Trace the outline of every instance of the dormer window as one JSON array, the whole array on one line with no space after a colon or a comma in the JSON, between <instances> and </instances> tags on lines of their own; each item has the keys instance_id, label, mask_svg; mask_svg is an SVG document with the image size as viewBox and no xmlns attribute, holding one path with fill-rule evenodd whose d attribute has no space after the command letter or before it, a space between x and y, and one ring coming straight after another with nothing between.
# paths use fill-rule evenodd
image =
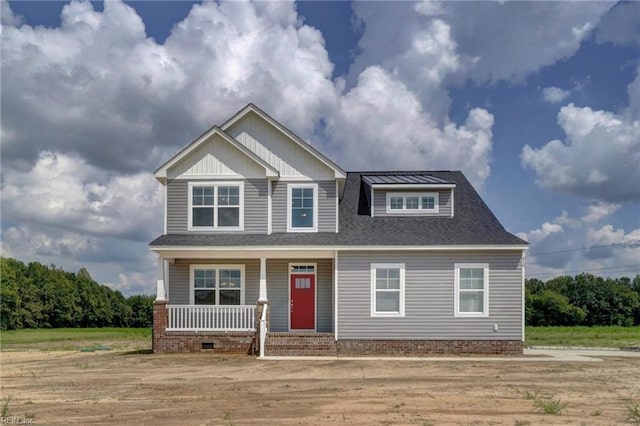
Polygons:
<instances>
[{"instance_id":1,"label":"dormer window","mask_svg":"<svg viewBox=\"0 0 640 426\"><path fill-rule=\"evenodd\" d=\"M404 193L388 192L387 195L386 209L387 213L396 213L400 214L405 213L438 213L438 193Z\"/></svg>"}]
</instances>

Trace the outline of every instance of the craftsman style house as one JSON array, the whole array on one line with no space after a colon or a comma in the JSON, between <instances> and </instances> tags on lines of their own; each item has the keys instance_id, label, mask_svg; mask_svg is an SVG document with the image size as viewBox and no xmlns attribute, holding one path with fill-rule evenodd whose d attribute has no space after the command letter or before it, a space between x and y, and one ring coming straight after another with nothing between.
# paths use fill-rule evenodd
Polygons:
<instances>
[{"instance_id":1,"label":"craftsman style house","mask_svg":"<svg viewBox=\"0 0 640 426\"><path fill-rule=\"evenodd\" d=\"M220 126L214 126L156 170L155 177L166 188L164 233L149 244L159 258L157 296L154 308L153 352L200 351L239 351L267 355L341 354L522 353L523 323L524 256L526 243L505 230L461 172L451 171L347 172L251 103Z\"/></svg>"}]
</instances>

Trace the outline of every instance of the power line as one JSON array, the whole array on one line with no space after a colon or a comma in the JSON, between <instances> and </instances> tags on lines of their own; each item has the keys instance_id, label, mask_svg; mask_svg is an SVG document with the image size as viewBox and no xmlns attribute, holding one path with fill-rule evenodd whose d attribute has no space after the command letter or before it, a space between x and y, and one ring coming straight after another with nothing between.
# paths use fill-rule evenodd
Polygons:
<instances>
[{"instance_id":1,"label":"power line","mask_svg":"<svg viewBox=\"0 0 640 426\"><path fill-rule=\"evenodd\" d=\"M628 247L632 247L640 244L640 240L635 240L630 242L620 243L615 243L603 245L591 246L584 247L580 248L561 250L546 252L532 253L528 253L526 257L531 257L542 256L552 254L572 252L583 251L598 248L615 247L619 247L623 246Z\"/></svg>"},{"instance_id":2,"label":"power line","mask_svg":"<svg viewBox=\"0 0 640 426\"><path fill-rule=\"evenodd\" d=\"M631 272L638 271L635 273L640 273L640 264L633 264L631 265L621 265L608 267L590 268L586 269L571 270L565 271L558 273L549 272L540 274L533 274L535 275L528 278L535 278L553 276L560 276L569 275L569 273L588 273L599 274L603 272Z\"/></svg>"}]
</instances>

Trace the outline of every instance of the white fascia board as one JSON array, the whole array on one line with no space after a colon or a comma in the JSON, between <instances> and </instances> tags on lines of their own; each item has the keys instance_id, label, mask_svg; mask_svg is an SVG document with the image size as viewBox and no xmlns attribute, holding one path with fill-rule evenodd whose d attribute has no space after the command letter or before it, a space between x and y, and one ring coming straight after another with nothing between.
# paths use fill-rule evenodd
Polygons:
<instances>
[{"instance_id":1,"label":"white fascia board","mask_svg":"<svg viewBox=\"0 0 640 426\"><path fill-rule=\"evenodd\" d=\"M313 156L334 171L334 178L346 178L346 172L306 142L300 138L287 128L271 117L254 104L250 103L227 121L220 126L223 131L225 131L248 113L253 112L266 121L283 134L288 137Z\"/></svg>"},{"instance_id":2,"label":"white fascia board","mask_svg":"<svg viewBox=\"0 0 640 426\"><path fill-rule=\"evenodd\" d=\"M454 184L372 184L371 187L377 189L449 189L454 188L457 186Z\"/></svg>"},{"instance_id":3,"label":"white fascia board","mask_svg":"<svg viewBox=\"0 0 640 426\"><path fill-rule=\"evenodd\" d=\"M159 253L167 251L239 251L250 252L263 250L272 252L283 251L501 251L528 250L528 245L443 245L437 246L432 246L152 246L149 250Z\"/></svg>"},{"instance_id":4,"label":"white fascia board","mask_svg":"<svg viewBox=\"0 0 640 426\"><path fill-rule=\"evenodd\" d=\"M266 177L279 177L279 172L274 168L224 131L218 127L214 126L182 150L175 155L161 166L154 172L155 178L164 184L166 181L168 168L169 169L187 156L213 136L217 134L234 147L265 169Z\"/></svg>"}]
</instances>

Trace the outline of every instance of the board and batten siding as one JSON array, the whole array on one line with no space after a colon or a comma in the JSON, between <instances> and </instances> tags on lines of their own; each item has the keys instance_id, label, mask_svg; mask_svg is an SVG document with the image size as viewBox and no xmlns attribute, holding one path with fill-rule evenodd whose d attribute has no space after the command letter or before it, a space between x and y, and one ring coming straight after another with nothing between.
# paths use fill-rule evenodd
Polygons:
<instances>
[{"instance_id":1,"label":"board and batten siding","mask_svg":"<svg viewBox=\"0 0 640 426\"><path fill-rule=\"evenodd\" d=\"M318 184L318 232L336 232L336 185L335 180L314 182ZM294 184L309 183L298 181L290 182L284 181L278 181L272 183L272 233L287 233L288 185L290 183Z\"/></svg>"},{"instance_id":2,"label":"board and batten siding","mask_svg":"<svg viewBox=\"0 0 640 426\"><path fill-rule=\"evenodd\" d=\"M409 191L402 190L394 191L375 189L373 202L374 216L378 217L391 216L427 216L452 217L452 189L438 190L431 190ZM387 195L388 192L411 193L438 193L438 213L413 212L411 213L387 213L386 209Z\"/></svg>"},{"instance_id":3,"label":"board and batten siding","mask_svg":"<svg viewBox=\"0 0 640 426\"><path fill-rule=\"evenodd\" d=\"M316 280L317 295L316 306L316 317L317 321L316 328L317 332L333 332L333 310L334 306L333 283L333 259L303 260L277 259L267 259L267 297L269 301L270 331L275 332L284 332L289 331L289 263L305 264L310 263L317 263Z\"/></svg>"},{"instance_id":4,"label":"board and batten siding","mask_svg":"<svg viewBox=\"0 0 640 426\"><path fill-rule=\"evenodd\" d=\"M214 260L204 259L176 259L174 263L169 263L169 276L168 295L169 305L190 305L190 265L194 264L207 265L245 265L244 290L244 305L256 305L259 295L259 259L234 259L222 260L218 259Z\"/></svg>"},{"instance_id":5,"label":"board and batten siding","mask_svg":"<svg viewBox=\"0 0 640 426\"><path fill-rule=\"evenodd\" d=\"M338 339L377 339L474 340L522 340L522 267L520 250L488 253L460 252L435 252L431 253L407 252L340 252L338 263ZM489 263L489 317L454 317L454 267L454 263ZM405 263L405 317L371 317L371 263ZM498 331L494 332L494 324L498 325Z\"/></svg>"},{"instance_id":6,"label":"board and batten siding","mask_svg":"<svg viewBox=\"0 0 640 426\"><path fill-rule=\"evenodd\" d=\"M242 144L277 170L282 178L292 177L296 178L307 177L313 180L326 180L334 178L334 171L288 136L256 114L251 113L244 116L225 131Z\"/></svg>"},{"instance_id":7,"label":"board and batten siding","mask_svg":"<svg viewBox=\"0 0 640 426\"><path fill-rule=\"evenodd\" d=\"M233 182L244 181L244 233L267 234L268 184L266 179L251 179L245 180L240 179L231 181ZM167 233L188 233L188 180L178 179L180 180L170 180L167 184ZM213 178L210 180L192 180L192 182L218 182L222 183L230 180L221 180ZM216 231L202 231L198 230L198 233L220 233L229 232L224 230Z\"/></svg>"}]
</instances>

